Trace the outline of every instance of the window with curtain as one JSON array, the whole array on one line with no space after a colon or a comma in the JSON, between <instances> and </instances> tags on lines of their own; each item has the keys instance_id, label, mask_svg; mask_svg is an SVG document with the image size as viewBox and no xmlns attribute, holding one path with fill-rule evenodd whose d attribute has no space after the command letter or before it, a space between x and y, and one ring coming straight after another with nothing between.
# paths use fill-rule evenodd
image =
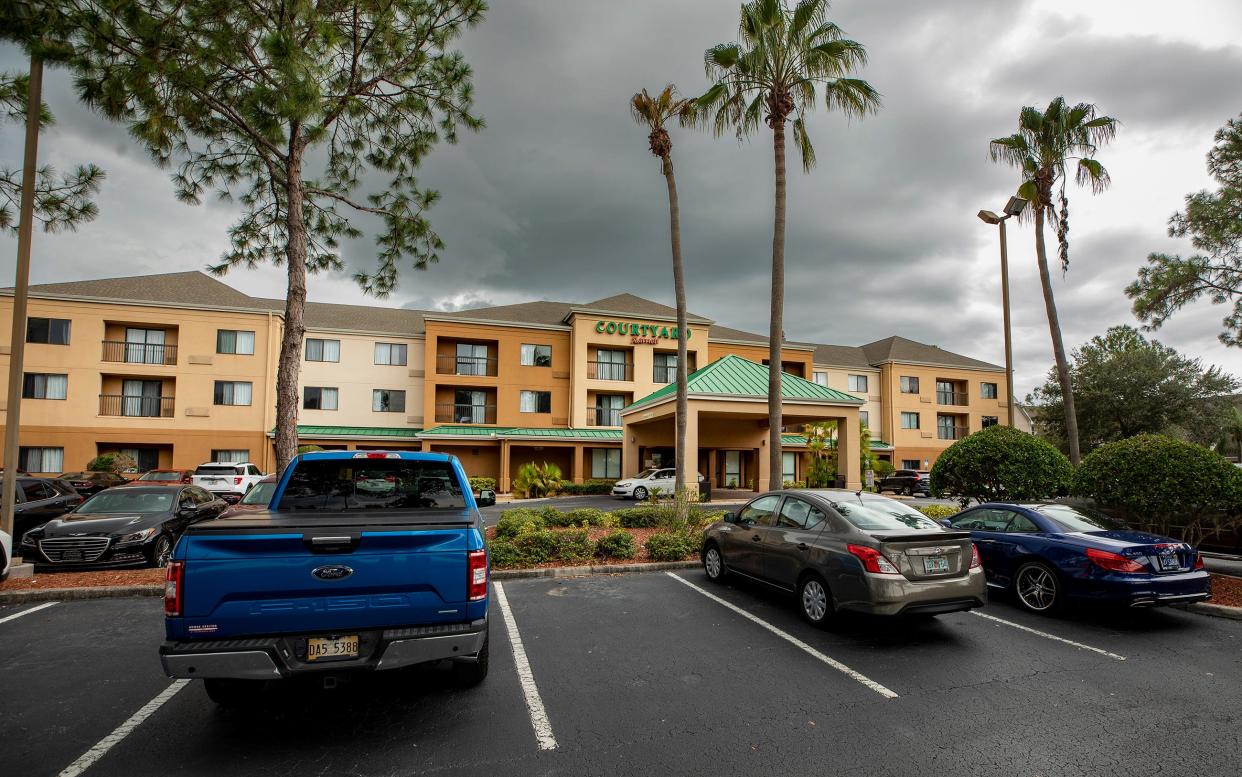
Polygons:
<instances>
[{"instance_id":1,"label":"window with curtain","mask_svg":"<svg viewBox=\"0 0 1242 777\"><path fill-rule=\"evenodd\" d=\"M797 465L798 453L794 452L782 452L782 480L788 482L793 482L797 481Z\"/></svg>"},{"instance_id":2,"label":"window with curtain","mask_svg":"<svg viewBox=\"0 0 1242 777\"><path fill-rule=\"evenodd\" d=\"M596 424L603 426L621 426L620 411L624 405L625 397L622 395L600 394L596 396Z\"/></svg>"},{"instance_id":3,"label":"window with curtain","mask_svg":"<svg viewBox=\"0 0 1242 777\"><path fill-rule=\"evenodd\" d=\"M38 399L63 400L67 399L67 375L61 374L47 374L25 373L23 383L23 398Z\"/></svg>"},{"instance_id":4,"label":"window with curtain","mask_svg":"<svg viewBox=\"0 0 1242 777\"><path fill-rule=\"evenodd\" d=\"M901 376L899 380L901 394L902 393L918 394L920 390L919 381L919 377L909 376Z\"/></svg>"},{"instance_id":5,"label":"window with curtain","mask_svg":"<svg viewBox=\"0 0 1242 777\"><path fill-rule=\"evenodd\" d=\"M340 340L309 338L305 342L305 361L332 362L340 362Z\"/></svg>"},{"instance_id":6,"label":"window with curtain","mask_svg":"<svg viewBox=\"0 0 1242 777\"><path fill-rule=\"evenodd\" d=\"M601 349L596 352L597 369L596 378L602 380L608 380L623 381L627 380L627 366L626 362L627 352L619 350L609 350Z\"/></svg>"},{"instance_id":7,"label":"window with curtain","mask_svg":"<svg viewBox=\"0 0 1242 777\"><path fill-rule=\"evenodd\" d=\"M165 346L166 332L161 329L148 329L131 327L126 329L125 342L125 362L129 363L152 364L165 364Z\"/></svg>"},{"instance_id":8,"label":"window with curtain","mask_svg":"<svg viewBox=\"0 0 1242 777\"><path fill-rule=\"evenodd\" d=\"M520 362L521 366L533 366L546 367L551 366L551 345L526 344L522 344L520 350Z\"/></svg>"},{"instance_id":9,"label":"window with curtain","mask_svg":"<svg viewBox=\"0 0 1242 777\"><path fill-rule=\"evenodd\" d=\"M68 345L70 338L70 320L34 317L27 317L27 333L26 342L31 343Z\"/></svg>"},{"instance_id":10,"label":"window with curtain","mask_svg":"<svg viewBox=\"0 0 1242 777\"><path fill-rule=\"evenodd\" d=\"M338 410L338 389L334 387L309 387L304 387L304 394L303 409Z\"/></svg>"},{"instance_id":11,"label":"window with curtain","mask_svg":"<svg viewBox=\"0 0 1242 777\"><path fill-rule=\"evenodd\" d=\"M252 401L252 382L215 381L214 404L219 405L250 405Z\"/></svg>"},{"instance_id":12,"label":"window with curtain","mask_svg":"<svg viewBox=\"0 0 1242 777\"><path fill-rule=\"evenodd\" d=\"M551 413L551 391L532 391L524 390L520 392L520 412L525 413Z\"/></svg>"},{"instance_id":13,"label":"window with curtain","mask_svg":"<svg viewBox=\"0 0 1242 777\"><path fill-rule=\"evenodd\" d=\"M64 447L20 447L18 465L20 470L29 473L60 473L64 471L63 463L64 455Z\"/></svg>"},{"instance_id":14,"label":"window with curtain","mask_svg":"<svg viewBox=\"0 0 1242 777\"><path fill-rule=\"evenodd\" d=\"M829 385L828 380L828 373L820 371L815 371L813 374L813 382L821 386L827 387Z\"/></svg>"},{"instance_id":15,"label":"window with curtain","mask_svg":"<svg viewBox=\"0 0 1242 777\"><path fill-rule=\"evenodd\" d=\"M985 399L998 399L998 384L994 382L983 382L981 385L981 396Z\"/></svg>"},{"instance_id":16,"label":"window with curtain","mask_svg":"<svg viewBox=\"0 0 1242 777\"><path fill-rule=\"evenodd\" d=\"M211 457L213 461L225 463L241 463L248 462L250 458L250 453L248 449L213 449Z\"/></svg>"},{"instance_id":17,"label":"window with curtain","mask_svg":"<svg viewBox=\"0 0 1242 777\"><path fill-rule=\"evenodd\" d=\"M378 412L405 412L405 398L406 392L402 390L377 389L373 391L373 411Z\"/></svg>"},{"instance_id":18,"label":"window with curtain","mask_svg":"<svg viewBox=\"0 0 1242 777\"><path fill-rule=\"evenodd\" d=\"M621 449L600 449L592 449L591 477L602 479L616 479L621 477Z\"/></svg>"},{"instance_id":19,"label":"window with curtain","mask_svg":"<svg viewBox=\"0 0 1242 777\"><path fill-rule=\"evenodd\" d=\"M254 355L255 331L229 330L219 329L217 333L217 354Z\"/></svg>"},{"instance_id":20,"label":"window with curtain","mask_svg":"<svg viewBox=\"0 0 1242 777\"><path fill-rule=\"evenodd\" d=\"M870 431L869 416L869 411L860 411L859 414L860 421L862 425L867 426Z\"/></svg>"},{"instance_id":21,"label":"window with curtain","mask_svg":"<svg viewBox=\"0 0 1242 777\"><path fill-rule=\"evenodd\" d=\"M919 413L915 412L901 412L901 428L906 429L920 429L920 422Z\"/></svg>"},{"instance_id":22,"label":"window with curtain","mask_svg":"<svg viewBox=\"0 0 1242 777\"><path fill-rule=\"evenodd\" d=\"M847 377L849 391L864 393L868 392L868 376L862 375L849 374Z\"/></svg>"},{"instance_id":23,"label":"window with curtain","mask_svg":"<svg viewBox=\"0 0 1242 777\"><path fill-rule=\"evenodd\" d=\"M453 418L456 423L487 423L487 393L482 391L460 389L455 391L455 401L453 409Z\"/></svg>"},{"instance_id":24,"label":"window with curtain","mask_svg":"<svg viewBox=\"0 0 1242 777\"><path fill-rule=\"evenodd\" d=\"M486 344L468 343L456 343L456 375L481 376L489 374L489 359L488 348Z\"/></svg>"},{"instance_id":25,"label":"window with curtain","mask_svg":"<svg viewBox=\"0 0 1242 777\"><path fill-rule=\"evenodd\" d=\"M376 342L374 350L374 364L398 366L407 365L408 349L407 344Z\"/></svg>"}]
</instances>

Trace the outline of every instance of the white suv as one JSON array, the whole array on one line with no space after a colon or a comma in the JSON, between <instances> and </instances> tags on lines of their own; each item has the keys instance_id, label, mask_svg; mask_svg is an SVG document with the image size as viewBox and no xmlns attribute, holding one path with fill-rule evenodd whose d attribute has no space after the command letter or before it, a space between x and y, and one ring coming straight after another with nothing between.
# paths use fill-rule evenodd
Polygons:
<instances>
[{"instance_id":1,"label":"white suv","mask_svg":"<svg viewBox=\"0 0 1242 777\"><path fill-rule=\"evenodd\" d=\"M659 494L665 496L672 496L676 489L675 469L671 468L645 469L634 477L621 480L614 484L612 495L627 498L633 498L639 501L644 501L658 489ZM704 476L699 473L698 478L700 485L704 480Z\"/></svg>"},{"instance_id":2,"label":"white suv","mask_svg":"<svg viewBox=\"0 0 1242 777\"><path fill-rule=\"evenodd\" d=\"M229 501L239 501L251 488L265 477L258 467L252 463L220 462L210 462L198 466L192 478L192 483Z\"/></svg>"}]
</instances>

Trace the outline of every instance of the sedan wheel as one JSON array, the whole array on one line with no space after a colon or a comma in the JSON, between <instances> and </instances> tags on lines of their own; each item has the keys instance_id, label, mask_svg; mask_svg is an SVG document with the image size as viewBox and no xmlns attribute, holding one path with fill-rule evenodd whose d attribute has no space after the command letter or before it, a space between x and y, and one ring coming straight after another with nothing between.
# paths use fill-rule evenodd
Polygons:
<instances>
[{"instance_id":1,"label":"sedan wheel","mask_svg":"<svg viewBox=\"0 0 1242 777\"><path fill-rule=\"evenodd\" d=\"M810 575L803 580L799 589L798 595L801 613L804 619L816 626L824 626L830 619L832 612L831 596L822 579L816 575Z\"/></svg>"},{"instance_id":2,"label":"sedan wheel","mask_svg":"<svg viewBox=\"0 0 1242 777\"><path fill-rule=\"evenodd\" d=\"M640 486L634 489L633 494L635 500L640 501L645 501L648 496L648 490L644 487Z\"/></svg>"},{"instance_id":3,"label":"sedan wheel","mask_svg":"<svg viewBox=\"0 0 1242 777\"><path fill-rule=\"evenodd\" d=\"M154 567L161 568L166 568L171 560L173 546L171 540L165 535L161 535L156 541L151 552L151 562Z\"/></svg>"},{"instance_id":4,"label":"sedan wheel","mask_svg":"<svg viewBox=\"0 0 1242 777\"><path fill-rule=\"evenodd\" d=\"M715 544L711 544L707 548L704 554L703 561L705 573L709 581L718 583L723 581L727 575L727 571L724 564L722 556L719 549Z\"/></svg>"},{"instance_id":5,"label":"sedan wheel","mask_svg":"<svg viewBox=\"0 0 1242 777\"><path fill-rule=\"evenodd\" d=\"M1059 584L1055 574L1051 568L1040 562L1030 562L1020 567L1014 577L1014 589L1020 603L1028 610L1039 613L1046 613L1055 609L1059 602Z\"/></svg>"}]
</instances>

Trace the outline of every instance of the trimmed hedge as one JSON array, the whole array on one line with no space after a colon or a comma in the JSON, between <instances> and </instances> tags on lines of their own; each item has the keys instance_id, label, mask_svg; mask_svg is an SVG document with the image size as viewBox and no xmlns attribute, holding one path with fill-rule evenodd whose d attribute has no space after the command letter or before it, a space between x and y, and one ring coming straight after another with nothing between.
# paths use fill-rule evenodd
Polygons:
<instances>
[{"instance_id":1,"label":"trimmed hedge","mask_svg":"<svg viewBox=\"0 0 1242 777\"><path fill-rule=\"evenodd\" d=\"M519 508L504 511L499 519L495 528L495 537L499 539L511 539L530 532L546 529L546 522L544 516L537 511Z\"/></svg>"},{"instance_id":2,"label":"trimmed hedge","mask_svg":"<svg viewBox=\"0 0 1242 777\"><path fill-rule=\"evenodd\" d=\"M581 484L566 482L561 484L560 489L560 493L567 495L607 495L611 493L616 481L612 480L594 479L590 479Z\"/></svg>"},{"instance_id":3,"label":"trimmed hedge","mask_svg":"<svg viewBox=\"0 0 1242 777\"><path fill-rule=\"evenodd\" d=\"M977 501L1031 501L1064 495L1068 492L1074 473L1068 458L1048 442L1014 428L997 425L982 430L954 443L942 453L931 470L931 488L934 495L954 497L964 507L973 499Z\"/></svg>"},{"instance_id":4,"label":"trimmed hedge","mask_svg":"<svg viewBox=\"0 0 1242 777\"><path fill-rule=\"evenodd\" d=\"M685 532L666 531L652 534L645 543L645 547L650 558L654 561L677 561L685 559L698 551L701 546L701 534L697 537Z\"/></svg>"},{"instance_id":5,"label":"trimmed hedge","mask_svg":"<svg viewBox=\"0 0 1242 777\"><path fill-rule=\"evenodd\" d=\"M486 477L468 477L470 487L473 492L477 493L483 490L490 490L495 491L497 486L497 482L494 478Z\"/></svg>"},{"instance_id":6,"label":"trimmed hedge","mask_svg":"<svg viewBox=\"0 0 1242 777\"><path fill-rule=\"evenodd\" d=\"M595 543L589 539L588 531L584 529L572 529L556 533L558 541L555 553L557 560L572 563L579 563L589 560L595 553Z\"/></svg>"},{"instance_id":7,"label":"trimmed hedge","mask_svg":"<svg viewBox=\"0 0 1242 777\"><path fill-rule=\"evenodd\" d=\"M956 508L945 505L932 504L922 506L915 508L932 519L938 521L954 516L960 511Z\"/></svg>"},{"instance_id":8,"label":"trimmed hedge","mask_svg":"<svg viewBox=\"0 0 1242 777\"><path fill-rule=\"evenodd\" d=\"M617 529L602 537L597 541L594 555L605 558L630 559L637 555L637 545L632 534L626 531Z\"/></svg>"}]
</instances>

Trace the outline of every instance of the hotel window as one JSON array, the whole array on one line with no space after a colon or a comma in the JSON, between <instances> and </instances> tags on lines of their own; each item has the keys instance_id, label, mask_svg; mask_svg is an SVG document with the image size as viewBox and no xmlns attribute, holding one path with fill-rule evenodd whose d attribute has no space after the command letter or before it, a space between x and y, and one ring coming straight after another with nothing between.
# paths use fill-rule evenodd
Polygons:
<instances>
[{"instance_id":1,"label":"hotel window","mask_svg":"<svg viewBox=\"0 0 1242 777\"><path fill-rule=\"evenodd\" d=\"M303 409L337 410L339 394L336 387L311 387L304 387Z\"/></svg>"},{"instance_id":2,"label":"hotel window","mask_svg":"<svg viewBox=\"0 0 1242 777\"><path fill-rule=\"evenodd\" d=\"M226 405L249 406L252 401L252 382L245 382L216 381L214 385L214 405Z\"/></svg>"},{"instance_id":3,"label":"hotel window","mask_svg":"<svg viewBox=\"0 0 1242 777\"><path fill-rule=\"evenodd\" d=\"M45 374L25 373L23 384L23 398L36 399L63 400L67 399L67 375L61 374Z\"/></svg>"},{"instance_id":4,"label":"hotel window","mask_svg":"<svg viewBox=\"0 0 1242 777\"><path fill-rule=\"evenodd\" d=\"M601 449L597 448L592 450L591 477L601 479L616 479L621 477L621 457L622 451L618 449Z\"/></svg>"},{"instance_id":5,"label":"hotel window","mask_svg":"<svg viewBox=\"0 0 1242 777\"><path fill-rule=\"evenodd\" d=\"M901 393L918 394L920 390L919 385L919 378L910 376L900 376L900 389Z\"/></svg>"},{"instance_id":6,"label":"hotel window","mask_svg":"<svg viewBox=\"0 0 1242 777\"><path fill-rule=\"evenodd\" d=\"M797 465L798 453L794 452L782 452L782 478L784 482L792 483L797 481Z\"/></svg>"},{"instance_id":7,"label":"hotel window","mask_svg":"<svg viewBox=\"0 0 1242 777\"><path fill-rule=\"evenodd\" d=\"M217 333L217 353L223 354L254 355L255 339L255 332L242 330L229 330L219 329Z\"/></svg>"},{"instance_id":8,"label":"hotel window","mask_svg":"<svg viewBox=\"0 0 1242 777\"><path fill-rule=\"evenodd\" d=\"M223 463L244 463L249 462L250 457L250 453L248 449L212 449L211 461Z\"/></svg>"},{"instance_id":9,"label":"hotel window","mask_svg":"<svg viewBox=\"0 0 1242 777\"><path fill-rule=\"evenodd\" d=\"M124 449L119 449L118 453L128 456L135 462L135 466L133 470L126 471L146 472L159 467L159 448L126 448Z\"/></svg>"},{"instance_id":10,"label":"hotel window","mask_svg":"<svg viewBox=\"0 0 1242 777\"><path fill-rule=\"evenodd\" d=\"M340 341L323 339L310 338L305 341L305 360L320 362L340 362Z\"/></svg>"},{"instance_id":11,"label":"hotel window","mask_svg":"<svg viewBox=\"0 0 1242 777\"><path fill-rule=\"evenodd\" d=\"M601 380L624 381L628 380L628 366L626 362L627 352L619 350L609 350L601 349L596 352L597 368L595 378Z\"/></svg>"},{"instance_id":12,"label":"hotel window","mask_svg":"<svg viewBox=\"0 0 1242 777\"><path fill-rule=\"evenodd\" d=\"M981 394L983 399L998 399L998 384L993 382L983 382L981 385Z\"/></svg>"},{"instance_id":13,"label":"hotel window","mask_svg":"<svg viewBox=\"0 0 1242 777\"><path fill-rule=\"evenodd\" d=\"M920 414L917 412L901 412L901 428L906 429L920 429Z\"/></svg>"},{"instance_id":14,"label":"hotel window","mask_svg":"<svg viewBox=\"0 0 1242 777\"><path fill-rule=\"evenodd\" d=\"M858 375L850 374L847 379L848 381L848 390L852 392L868 393L868 376L864 375Z\"/></svg>"},{"instance_id":15,"label":"hotel window","mask_svg":"<svg viewBox=\"0 0 1242 777\"><path fill-rule=\"evenodd\" d=\"M994 416L982 416L981 420L981 424L982 428L986 428L998 425L998 417Z\"/></svg>"},{"instance_id":16,"label":"hotel window","mask_svg":"<svg viewBox=\"0 0 1242 777\"><path fill-rule=\"evenodd\" d=\"M487 393L483 391L460 389L455 391L455 402L452 416L455 423L488 423Z\"/></svg>"},{"instance_id":17,"label":"hotel window","mask_svg":"<svg viewBox=\"0 0 1242 777\"><path fill-rule=\"evenodd\" d=\"M625 397L621 395L600 394L596 396L595 419L595 425L604 426L621 426L620 412L625 403Z\"/></svg>"},{"instance_id":18,"label":"hotel window","mask_svg":"<svg viewBox=\"0 0 1242 777\"><path fill-rule=\"evenodd\" d=\"M677 353L654 353L654 369L653 382L658 383L672 383L676 381L677 377Z\"/></svg>"},{"instance_id":19,"label":"hotel window","mask_svg":"<svg viewBox=\"0 0 1242 777\"><path fill-rule=\"evenodd\" d=\"M902 462L902 469L916 470L916 471L920 469L920 460L916 459L904 459Z\"/></svg>"},{"instance_id":20,"label":"hotel window","mask_svg":"<svg viewBox=\"0 0 1242 777\"><path fill-rule=\"evenodd\" d=\"M827 387L829 385L828 380L828 373L820 371L815 371L813 374L813 382L821 386Z\"/></svg>"},{"instance_id":21,"label":"hotel window","mask_svg":"<svg viewBox=\"0 0 1242 777\"><path fill-rule=\"evenodd\" d=\"M124 361L128 363L149 364L165 364L165 346L166 332L161 329L131 328L126 328Z\"/></svg>"},{"instance_id":22,"label":"hotel window","mask_svg":"<svg viewBox=\"0 0 1242 777\"><path fill-rule=\"evenodd\" d=\"M520 348L520 366L551 367L551 345L526 344L522 344Z\"/></svg>"},{"instance_id":23,"label":"hotel window","mask_svg":"<svg viewBox=\"0 0 1242 777\"><path fill-rule=\"evenodd\" d=\"M520 412L525 413L551 413L551 391L532 391L524 390L520 392Z\"/></svg>"},{"instance_id":24,"label":"hotel window","mask_svg":"<svg viewBox=\"0 0 1242 777\"><path fill-rule=\"evenodd\" d=\"M407 365L408 353L408 348L406 344L376 342L374 350L374 364L378 365L401 366Z\"/></svg>"},{"instance_id":25,"label":"hotel window","mask_svg":"<svg viewBox=\"0 0 1242 777\"><path fill-rule=\"evenodd\" d=\"M64 453L63 447L19 447L18 469L28 473L59 473L64 471L63 463Z\"/></svg>"},{"instance_id":26,"label":"hotel window","mask_svg":"<svg viewBox=\"0 0 1242 777\"><path fill-rule=\"evenodd\" d=\"M869 417L869 411L859 411L859 418L862 425L868 427L870 430Z\"/></svg>"},{"instance_id":27,"label":"hotel window","mask_svg":"<svg viewBox=\"0 0 1242 777\"><path fill-rule=\"evenodd\" d=\"M70 338L70 321L65 319L59 319L31 317L27 319L27 331L26 342L33 343L63 345L68 345Z\"/></svg>"},{"instance_id":28,"label":"hotel window","mask_svg":"<svg viewBox=\"0 0 1242 777\"><path fill-rule=\"evenodd\" d=\"M377 389L373 391L373 412L395 412L399 413L405 411L405 402L406 392L402 390Z\"/></svg>"},{"instance_id":29,"label":"hotel window","mask_svg":"<svg viewBox=\"0 0 1242 777\"><path fill-rule=\"evenodd\" d=\"M489 370L489 361L488 346L484 344L466 343L456 343L456 375L483 376L493 374Z\"/></svg>"},{"instance_id":30,"label":"hotel window","mask_svg":"<svg viewBox=\"0 0 1242 777\"><path fill-rule=\"evenodd\" d=\"M172 417L172 397L167 398L169 407L165 408L165 399L162 395L163 383L159 380L125 379L122 383L121 408L121 415L132 417Z\"/></svg>"}]
</instances>

